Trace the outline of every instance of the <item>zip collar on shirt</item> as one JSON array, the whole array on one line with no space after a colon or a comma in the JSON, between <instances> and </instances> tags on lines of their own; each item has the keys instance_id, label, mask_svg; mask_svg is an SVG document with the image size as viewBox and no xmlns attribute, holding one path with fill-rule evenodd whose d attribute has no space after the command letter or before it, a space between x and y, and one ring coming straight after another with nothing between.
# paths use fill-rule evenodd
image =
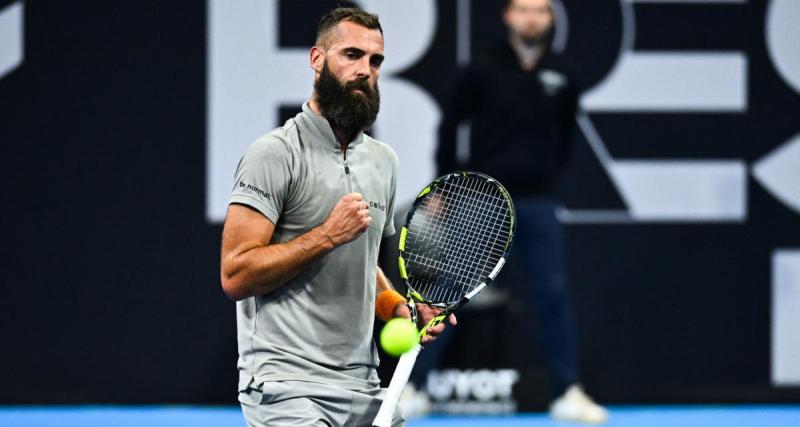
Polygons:
<instances>
[{"instance_id":1,"label":"zip collar on shirt","mask_svg":"<svg viewBox=\"0 0 800 427\"><path fill-rule=\"evenodd\" d=\"M302 106L302 113L296 117L300 119L303 130L311 133L313 143L321 143L325 146L333 148L335 150L341 150L341 145L336 137L328 120L313 111L309 106L309 102L305 102ZM364 138L363 130L357 134L354 138L347 146L348 149L353 148L363 142Z\"/></svg>"}]
</instances>

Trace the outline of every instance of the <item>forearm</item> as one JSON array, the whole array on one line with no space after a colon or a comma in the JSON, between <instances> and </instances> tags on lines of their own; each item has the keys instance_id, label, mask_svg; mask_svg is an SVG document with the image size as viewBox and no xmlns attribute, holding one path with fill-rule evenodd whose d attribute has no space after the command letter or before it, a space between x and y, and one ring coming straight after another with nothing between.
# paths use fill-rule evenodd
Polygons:
<instances>
[{"instance_id":1,"label":"forearm","mask_svg":"<svg viewBox=\"0 0 800 427\"><path fill-rule=\"evenodd\" d=\"M235 253L225 256L222 261L222 275L223 287L230 298L236 300L240 300L251 296L267 294L282 286L300 273L312 263L336 247L333 241L321 226L312 229L299 237L284 243L264 245L260 244L254 244L250 247L246 247Z\"/></svg>"},{"instance_id":2,"label":"forearm","mask_svg":"<svg viewBox=\"0 0 800 427\"><path fill-rule=\"evenodd\" d=\"M383 320L387 320L396 317L409 317L410 315L407 308L405 299L396 291L389 280L378 266L376 276L376 314Z\"/></svg>"},{"instance_id":3,"label":"forearm","mask_svg":"<svg viewBox=\"0 0 800 427\"><path fill-rule=\"evenodd\" d=\"M386 290L394 290L394 288L387 276L385 275L380 267L377 267L376 280L376 296L382 292Z\"/></svg>"}]
</instances>

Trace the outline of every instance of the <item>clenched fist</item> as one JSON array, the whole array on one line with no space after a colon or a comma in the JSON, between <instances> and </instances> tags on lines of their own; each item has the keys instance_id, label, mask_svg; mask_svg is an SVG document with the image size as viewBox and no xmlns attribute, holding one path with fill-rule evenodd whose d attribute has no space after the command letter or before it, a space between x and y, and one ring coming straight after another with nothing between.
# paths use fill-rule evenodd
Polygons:
<instances>
[{"instance_id":1,"label":"clenched fist","mask_svg":"<svg viewBox=\"0 0 800 427\"><path fill-rule=\"evenodd\" d=\"M321 226L328 238L337 246L354 240L364 232L370 225L372 220L368 208L368 204L364 200L362 195L358 193L349 193L342 197L335 206Z\"/></svg>"}]
</instances>

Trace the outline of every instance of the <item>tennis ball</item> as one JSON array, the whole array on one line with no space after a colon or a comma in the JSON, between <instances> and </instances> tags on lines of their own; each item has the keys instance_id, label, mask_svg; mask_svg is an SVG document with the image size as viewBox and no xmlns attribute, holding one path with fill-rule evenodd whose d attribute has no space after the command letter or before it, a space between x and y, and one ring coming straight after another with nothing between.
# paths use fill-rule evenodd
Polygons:
<instances>
[{"instance_id":1,"label":"tennis ball","mask_svg":"<svg viewBox=\"0 0 800 427\"><path fill-rule=\"evenodd\" d=\"M388 321L380 333L380 343L385 352L395 357L399 356L413 348L418 342L419 338L417 329L413 323L409 320L404 318L395 318Z\"/></svg>"}]
</instances>

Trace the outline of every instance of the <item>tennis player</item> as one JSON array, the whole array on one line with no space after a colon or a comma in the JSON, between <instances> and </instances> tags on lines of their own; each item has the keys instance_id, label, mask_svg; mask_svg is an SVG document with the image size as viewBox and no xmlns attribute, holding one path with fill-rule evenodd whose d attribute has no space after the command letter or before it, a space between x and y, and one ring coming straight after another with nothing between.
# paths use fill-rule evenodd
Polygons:
<instances>
[{"instance_id":1,"label":"tennis player","mask_svg":"<svg viewBox=\"0 0 800 427\"><path fill-rule=\"evenodd\" d=\"M337 8L324 15L319 24L316 43L310 50L310 66L315 72L313 95L293 119L252 143L239 162L222 237L221 278L224 291L237 304L239 400L249 426L370 425L381 403L382 395L377 374L378 354L372 338L374 318L411 317L404 298L396 292L376 264L380 240L394 233L393 215L398 159L391 147L363 133L377 118L380 102L377 82L384 57L384 38L378 17L355 8ZM419 306L420 321L427 323L438 311L426 306ZM444 329L444 323L430 330L424 342L429 342ZM402 417L397 414L392 425L403 425Z\"/></svg>"}]
</instances>

